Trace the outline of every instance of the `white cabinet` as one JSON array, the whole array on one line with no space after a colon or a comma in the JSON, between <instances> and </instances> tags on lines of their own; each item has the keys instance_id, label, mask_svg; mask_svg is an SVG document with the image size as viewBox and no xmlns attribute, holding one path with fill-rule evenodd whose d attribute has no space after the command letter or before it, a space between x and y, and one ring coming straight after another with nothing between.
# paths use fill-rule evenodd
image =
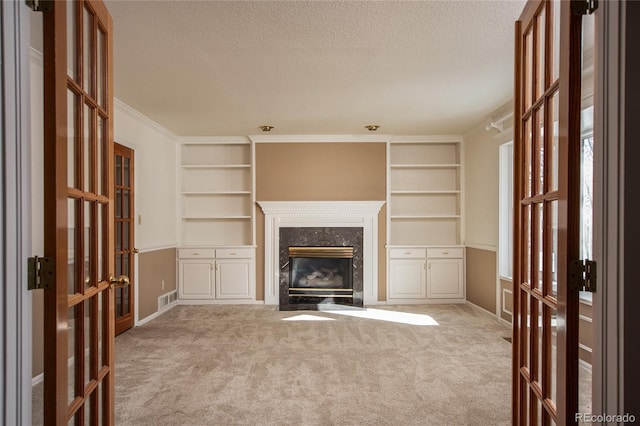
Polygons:
<instances>
[{"instance_id":1,"label":"white cabinet","mask_svg":"<svg viewBox=\"0 0 640 426\"><path fill-rule=\"evenodd\" d=\"M216 299L253 299L255 287L254 279L252 255L252 250L248 249L218 249L216 252Z\"/></svg>"},{"instance_id":2,"label":"white cabinet","mask_svg":"<svg viewBox=\"0 0 640 426\"><path fill-rule=\"evenodd\" d=\"M179 249L179 299L184 303L213 303L227 301L233 303L255 301L254 248L219 248L217 249Z\"/></svg>"},{"instance_id":3,"label":"white cabinet","mask_svg":"<svg viewBox=\"0 0 640 426\"><path fill-rule=\"evenodd\" d=\"M391 282L389 299L403 299L407 298L416 299L414 298L422 299L426 297L426 285L425 264L424 260L391 259L390 264L390 270Z\"/></svg>"},{"instance_id":4,"label":"white cabinet","mask_svg":"<svg viewBox=\"0 0 640 426\"><path fill-rule=\"evenodd\" d=\"M389 302L403 302L403 299L424 299L426 296L426 249L405 248L407 249L390 249L389 271L390 281L388 296Z\"/></svg>"},{"instance_id":5,"label":"white cabinet","mask_svg":"<svg viewBox=\"0 0 640 426\"><path fill-rule=\"evenodd\" d=\"M464 297L464 256L463 249L459 248L454 248L450 249L431 249L427 250L428 255L427 266L427 297L434 299L455 299Z\"/></svg>"},{"instance_id":6,"label":"white cabinet","mask_svg":"<svg viewBox=\"0 0 640 426\"><path fill-rule=\"evenodd\" d=\"M184 259L180 261L179 298L186 299L209 299L213 297L214 293L214 261L211 259Z\"/></svg>"},{"instance_id":7,"label":"white cabinet","mask_svg":"<svg viewBox=\"0 0 640 426\"><path fill-rule=\"evenodd\" d=\"M397 303L455 303L464 301L464 251L462 247L431 247L427 248L406 247L389 249L389 263L388 302L392 304Z\"/></svg>"}]
</instances>

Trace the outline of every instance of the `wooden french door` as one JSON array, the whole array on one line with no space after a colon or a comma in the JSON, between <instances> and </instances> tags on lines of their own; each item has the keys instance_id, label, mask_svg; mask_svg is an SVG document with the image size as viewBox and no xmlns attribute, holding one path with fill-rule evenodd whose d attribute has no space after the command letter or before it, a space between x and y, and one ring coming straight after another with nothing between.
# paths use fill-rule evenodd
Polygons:
<instances>
[{"instance_id":1,"label":"wooden french door","mask_svg":"<svg viewBox=\"0 0 640 426\"><path fill-rule=\"evenodd\" d=\"M135 254L139 251L134 247L134 151L115 142L114 147L114 154L115 170L114 175L115 183L115 231L114 235L115 247L115 264L116 276L124 275L130 278L129 284L115 289L115 333L118 335L134 326L134 262Z\"/></svg>"},{"instance_id":2,"label":"wooden french door","mask_svg":"<svg viewBox=\"0 0 640 426\"><path fill-rule=\"evenodd\" d=\"M572 2L555 0L530 0L516 24L515 105L514 117L515 169L514 173L515 205L514 227L515 231L513 354L513 425L575 424L578 398L578 291L569 285L569 263L579 257L580 203L580 119L581 15L572 12Z\"/></svg>"},{"instance_id":3,"label":"wooden french door","mask_svg":"<svg viewBox=\"0 0 640 426\"><path fill-rule=\"evenodd\" d=\"M55 283L44 291L44 338L45 342L44 379L44 424L108 425L114 423L114 286L126 282L125 278L114 279L113 210L113 151L112 20L101 0L52 1L49 10L43 12L44 104L44 202L45 256L51 258L55 266Z\"/></svg>"}]
</instances>

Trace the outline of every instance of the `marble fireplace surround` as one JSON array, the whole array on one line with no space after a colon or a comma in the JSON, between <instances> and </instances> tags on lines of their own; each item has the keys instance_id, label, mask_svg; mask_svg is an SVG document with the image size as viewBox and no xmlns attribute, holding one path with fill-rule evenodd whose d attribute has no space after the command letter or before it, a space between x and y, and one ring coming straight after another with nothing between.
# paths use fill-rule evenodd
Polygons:
<instances>
[{"instance_id":1,"label":"marble fireplace surround","mask_svg":"<svg viewBox=\"0 0 640 426\"><path fill-rule=\"evenodd\" d=\"M280 228L309 227L322 227L331 228L335 227L362 228L363 234L363 301L365 305L378 304L378 214L385 201L257 201L265 215L265 238L264 243L265 249L264 272L265 282L265 304L279 306L280 267L279 263L280 241Z\"/></svg>"}]
</instances>

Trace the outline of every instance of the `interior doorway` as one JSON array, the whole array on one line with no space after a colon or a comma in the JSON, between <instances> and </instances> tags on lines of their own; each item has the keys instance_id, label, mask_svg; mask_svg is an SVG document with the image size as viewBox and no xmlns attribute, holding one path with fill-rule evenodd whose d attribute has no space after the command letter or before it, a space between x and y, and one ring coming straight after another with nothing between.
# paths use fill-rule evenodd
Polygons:
<instances>
[{"instance_id":1,"label":"interior doorway","mask_svg":"<svg viewBox=\"0 0 640 426\"><path fill-rule=\"evenodd\" d=\"M135 247L135 235L134 231L135 223L134 196L134 150L114 142L114 167L115 221L114 225L115 239L115 260L116 276L125 275L130 278L129 284L115 290L115 331L117 335L133 327L135 316L135 254L139 252Z\"/></svg>"}]
</instances>

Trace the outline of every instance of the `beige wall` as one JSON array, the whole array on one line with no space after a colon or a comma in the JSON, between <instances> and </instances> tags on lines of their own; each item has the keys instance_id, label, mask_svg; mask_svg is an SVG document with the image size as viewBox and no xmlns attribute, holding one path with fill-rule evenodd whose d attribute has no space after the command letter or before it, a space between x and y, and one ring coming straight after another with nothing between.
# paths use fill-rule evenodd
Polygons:
<instances>
[{"instance_id":1,"label":"beige wall","mask_svg":"<svg viewBox=\"0 0 640 426\"><path fill-rule=\"evenodd\" d=\"M496 254L494 251L484 250L466 247L466 282L467 286L466 293L466 300L492 313L496 313Z\"/></svg>"},{"instance_id":2,"label":"beige wall","mask_svg":"<svg viewBox=\"0 0 640 426\"><path fill-rule=\"evenodd\" d=\"M138 253L138 298L139 313L138 318L141 320L157 312L158 308L158 297L177 289L176 279L177 275L176 271L177 257L175 248Z\"/></svg>"},{"instance_id":3,"label":"beige wall","mask_svg":"<svg viewBox=\"0 0 640 426\"><path fill-rule=\"evenodd\" d=\"M357 201L386 200L386 143L257 143L256 148L256 201ZM264 216L259 208L256 208L256 238L257 242L256 263L256 298L264 301ZM379 271L378 291L380 300L386 300L386 254L385 250L386 238L386 210L384 206L379 216Z\"/></svg>"},{"instance_id":4,"label":"beige wall","mask_svg":"<svg viewBox=\"0 0 640 426\"><path fill-rule=\"evenodd\" d=\"M500 318L506 322L511 323L512 319L513 307L513 288L512 281L503 279L500 279L500 299L499 303L500 309Z\"/></svg>"}]
</instances>

